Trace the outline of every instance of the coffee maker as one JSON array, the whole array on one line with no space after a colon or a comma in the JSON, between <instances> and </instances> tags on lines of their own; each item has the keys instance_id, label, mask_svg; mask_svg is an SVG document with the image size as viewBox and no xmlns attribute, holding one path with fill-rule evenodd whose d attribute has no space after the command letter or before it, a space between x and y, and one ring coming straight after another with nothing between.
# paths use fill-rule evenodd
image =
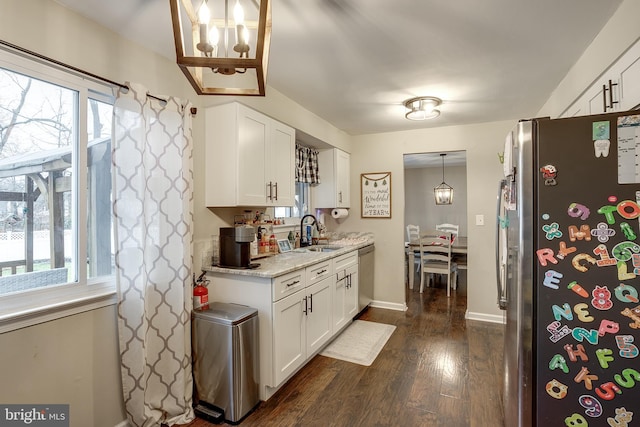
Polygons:
<instances>
[{"instance_id":1,"label":"coffee maker","mask_svg":"<svg viewBox=\"0 0 640 427\"><path fill-rule=\"evenodd\" d=\"M233 227L220 227L220 247L219 266L226 268L255 268L260 264L252 264L250 246L255 237L255 227L248 225L240 225Z\"/></svg>"}]
</instances>

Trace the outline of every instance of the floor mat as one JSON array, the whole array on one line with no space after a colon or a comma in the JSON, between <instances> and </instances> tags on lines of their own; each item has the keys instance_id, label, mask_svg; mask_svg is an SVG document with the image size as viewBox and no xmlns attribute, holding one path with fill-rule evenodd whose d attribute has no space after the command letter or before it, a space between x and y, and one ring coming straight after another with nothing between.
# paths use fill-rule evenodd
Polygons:
<instances>
[{"instance_id":1,"label":"floor mat","mask_svg":"<svg viewBox=\"0 0 640 427\"><path fill-rule=\"evenodd\" d=\"M350 362L366 366L370 366L384 346L396 328L395 326L381 323L359 320L355 320L352 324L345 329L340 335L323 350L320 355Z\"/></svg>"}]
</instances>

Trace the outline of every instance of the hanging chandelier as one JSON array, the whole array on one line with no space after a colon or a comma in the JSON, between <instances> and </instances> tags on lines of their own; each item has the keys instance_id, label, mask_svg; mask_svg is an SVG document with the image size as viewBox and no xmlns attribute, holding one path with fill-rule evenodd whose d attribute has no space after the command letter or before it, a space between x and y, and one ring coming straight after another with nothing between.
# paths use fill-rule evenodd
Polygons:
<instances>
[{"instance_id":1,"label":"hanging chandelier","mask_svg":"<svg viewBox=\"0 0 640 427\"><path fill-rule=\"evenodd\" d=\"M201 95L245 95L264 96L271 32L271 15L270 0L170 0L171 12L177 63L197 93Z\"/></svg>"},{"instance_id":2,"label":"hanging chandelier","mask_svg":"<svg viewBox=\"0 0 640 427\"><path fill-rule=\"evenodd\" d=\"M444 159L446 155L445 153L441 153L440 155L442 159L442 183L434 188L434 192L435 200L436 205L445 205L452 204L453 200L453 188L444 182Z\"/></svg>"}]
</instances>

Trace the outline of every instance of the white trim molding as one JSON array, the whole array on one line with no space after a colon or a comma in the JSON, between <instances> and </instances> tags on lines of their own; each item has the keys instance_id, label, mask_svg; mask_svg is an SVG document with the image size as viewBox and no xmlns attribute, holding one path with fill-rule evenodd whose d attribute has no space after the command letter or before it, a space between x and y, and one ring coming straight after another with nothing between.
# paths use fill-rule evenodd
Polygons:
<instances>
[{"instance_id":1,"label":"white trim molding","mask_svg":"<svg viewBox=\"0 0 640 427\"><path fill-rule=\"evenodd\" d=\"M504 315L494 315L467 311L465 314L465 319L491 323L506 324Z\"/></svg>"},{"instance_id":2,"label":"white trim molding","mask_svg":"<svg viewBox=\"0 0 640 427\"><path fill-rule=\"evenodd\" d=\"M383 301L372 300L369 306L371 307L387 309L399 311L407 311L408 307L407 307L406 303L401 304Z\"/></svg>"}]
</instances>

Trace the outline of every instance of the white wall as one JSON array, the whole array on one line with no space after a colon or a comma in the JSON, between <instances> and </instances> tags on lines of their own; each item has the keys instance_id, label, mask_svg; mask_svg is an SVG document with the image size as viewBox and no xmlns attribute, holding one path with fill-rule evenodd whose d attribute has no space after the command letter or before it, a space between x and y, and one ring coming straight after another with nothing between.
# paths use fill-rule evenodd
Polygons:
<instances>
[{"instance_id":1,"label":"white wall","mask_svg":"<svg viewBox=\"0 0 640 427\"><path fill-rule=\"evenodd\" d=\"M494 253L486 245L493 245L495 238L495 218L497 184L503 172L496 153L503 152L504 138L517 120L500 122L463 126L438 128L370 135L355 137L352 146L351 180L352 210L350 216L334 226L343 231L370 231L374 233L376 242L376 259L374 299L402 306L405 302L404 268L405 214L405 190L403 155L409 153L466 150L467 158L467 234L469 239L468 302L468 312L470 316L487 320L501 321L502 315L496 305L495 258ZM392 171L392 219L360 219L359 182L360 173ZM476 226L469 221L477 214L485 215L486 226Z\"/></svg>"},{"instance_id":2,"label":"white wall","mask_svg":"<svg viewBox=\"0 0 640 427\"><path fill-rule=\"evenodd\" d=\"M467 236L468 232L467 219L467 185L466 166L450 166L445 168L445 182L454 189L454 199L452 205L436 205L433 189L442 182L442 167L418 168L408 168L404 170L405 218L405 226L409 224L419 225L421 229L435 228L437 224L446 223L459 224L459 236Z\"/></svg>"}]
</instances>

